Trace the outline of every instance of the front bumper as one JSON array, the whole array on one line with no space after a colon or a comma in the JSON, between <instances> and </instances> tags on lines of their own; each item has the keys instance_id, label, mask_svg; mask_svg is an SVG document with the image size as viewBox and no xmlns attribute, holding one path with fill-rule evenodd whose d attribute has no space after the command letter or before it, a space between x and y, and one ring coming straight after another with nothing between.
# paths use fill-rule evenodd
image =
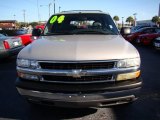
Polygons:
<instances>
[{"instance_id":1,"label":"front bumper","mask_svg":"<svg viewBox=\"0 0 160 120\"><path fill-rule=\"evenodd\" d=\"M38 84L35 82L28 82L18 79L17 78L16 84L18 92L29 100L33 101L37 103L50 105L62 107L103 107L121 104L127 103L136 99L139 95L140 90L142 82L140 78L136 79L138 80L134 80L131 82L123 82L119 84L115 85L109 85L105 87L101 85L101 90L99 85L94 85L98 87L93 87L92 84L90 88L88 85L88 87L84 85L83 89L82 86L74 86L70 88L72 86L65 87L67 86L62 86L58 85L44 84ZM87 91L83 91L84 88ZM67 88L69 89L67 92Z\"/></svg>"}]
</instances>

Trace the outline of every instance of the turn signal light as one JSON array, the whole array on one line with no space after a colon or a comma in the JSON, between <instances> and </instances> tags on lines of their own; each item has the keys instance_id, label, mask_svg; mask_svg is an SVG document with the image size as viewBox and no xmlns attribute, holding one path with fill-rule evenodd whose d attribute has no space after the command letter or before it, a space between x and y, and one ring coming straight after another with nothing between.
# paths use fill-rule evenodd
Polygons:
<instances>
[{"instance_id":1,"label":"turn signal light","mask_svg":"<svg viewBox=\"0 0 160 120\"><path fill-rule=\"evenodd\" d=\"M128 73L123 74L119 74L117 77L117 81L121 81L126 80L137 78L140 76L140 69L139 71Z\"/></svg>"}]
</instances>

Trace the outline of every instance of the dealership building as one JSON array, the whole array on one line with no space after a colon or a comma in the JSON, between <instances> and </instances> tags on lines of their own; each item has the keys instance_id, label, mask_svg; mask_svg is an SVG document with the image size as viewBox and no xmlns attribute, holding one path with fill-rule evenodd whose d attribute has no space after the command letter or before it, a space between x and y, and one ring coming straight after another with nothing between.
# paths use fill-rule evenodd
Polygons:
<instances>
[{"instance_id":1,"label":"dealership building","mask_svg":"<svg viewBox=\"0 0 160 120\"><path fill-rule=\"evenodd\" d=\"M16 28L16 25L17 21L15 20L0 20L0 29L12 29Z\"/></svg>"}]
</instances>

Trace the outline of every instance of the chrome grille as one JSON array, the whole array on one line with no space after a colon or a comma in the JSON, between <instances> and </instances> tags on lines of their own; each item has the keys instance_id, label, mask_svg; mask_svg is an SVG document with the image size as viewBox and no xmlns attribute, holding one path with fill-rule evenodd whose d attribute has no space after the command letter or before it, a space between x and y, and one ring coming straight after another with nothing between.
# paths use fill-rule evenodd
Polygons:
<instances>
[{"instance_id":1,"label":"chrome grille","mask_svg":"<svg viewBox=\"0 0 160 120\"><path fill-rule=\"evenodd\" d=\"M43 62L39 62L40 65L42 69L47 69L62 70L69 70L78 69L85 70L100 69L110 69L114 67L115 63L116 62L97 62L81 63L73 63L75 62L71 63L73 62L69 63L59 63Z\"/></svg>"},{"instance_id":2,"label":"chrome grille","mask_svg":"<svg viewBox=\"0 0 160 120\"><path fill-rule=\"evenodd\" d=\"M98 83L113 81L112 79L113 75L106 75L92 76L84 76L77 78L75 78L71 76L58 76L46 75L41 76L43 77L44 81L54 82L65 83L83 83L81 84L86 83L96 83L94 82Z\"/></svg>"}]
</instances>

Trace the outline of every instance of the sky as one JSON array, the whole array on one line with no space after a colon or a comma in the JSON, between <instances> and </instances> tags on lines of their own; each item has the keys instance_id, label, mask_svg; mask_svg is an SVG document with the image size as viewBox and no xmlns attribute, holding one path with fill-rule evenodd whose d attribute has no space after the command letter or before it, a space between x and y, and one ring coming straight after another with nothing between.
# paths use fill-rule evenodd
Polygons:
<instances>
[{"instance_id":1,"label":"sky","mask_svg":"<svg viewBox=\"0 0 160 120\"><path fill-rule=\"evenodd\" d=\"M75 10L101 10L110 14L112 17L116 15L119 16L120 20L119 22L122 21L123 16L125 21L127 17L132 16L132 18L134 13L137 13L136 17L138 21L139 20L151 20L153 16L158 15L160 0L55 0L56 9L56 13L59 12L59 7L61 7L60 11ZM1 10L0 16L0 20L16 20L19 22L23 22L24 20L24 9L25 11L25 21L28 22L40 21L44 21L48 20L49 16L49 3L51 3L50 10L51 15L54 14L54 0L0 0L0 12Z\"/></svg>"}]
</instances>

